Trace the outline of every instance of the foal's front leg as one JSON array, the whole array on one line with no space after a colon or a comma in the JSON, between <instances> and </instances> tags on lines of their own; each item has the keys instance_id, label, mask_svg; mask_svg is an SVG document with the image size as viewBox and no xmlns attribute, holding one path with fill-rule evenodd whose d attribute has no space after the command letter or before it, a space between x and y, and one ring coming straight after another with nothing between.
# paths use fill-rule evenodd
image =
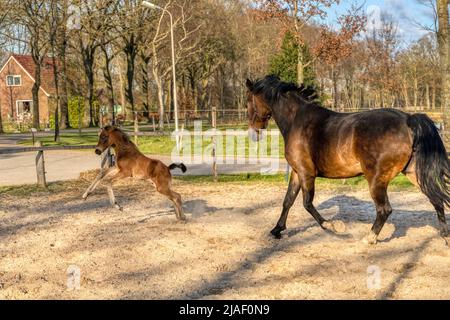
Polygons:
<instances>
[{"instance_id":1,"label":"foal's front leg","mask_svg":"<svg viewBox=\"0 0 450 320\"><path fill-rule=\"evenodd\" d=\"M117 168L110 168L103 173L99 174L91 185L86 191L82 198L86 200L89 195L97 188L100 183L105 182L106 184L107 189L111 205L115 207L117 209L122 211L123 209L117 202L115 198L113 190L112 185L113 180L117 178L120 174L120 170Z\"/></svg>"},{"instance_id":2,"label":"foal's front leg","mask_svg":"<svg viewBox=\"0 0 450 320\"><path fill-rule=\"evenodd\" d=\"M300 188L300 184L299 177L296 171L293 170L291 174L288 190L285 197L283 205L283 209L280 217L277 224L271 233L275 238L280 239L281 237L281 232L286 229L286 223L288 215L290 209L294 203L298 195Z\"/></svg>"}]
</instances>

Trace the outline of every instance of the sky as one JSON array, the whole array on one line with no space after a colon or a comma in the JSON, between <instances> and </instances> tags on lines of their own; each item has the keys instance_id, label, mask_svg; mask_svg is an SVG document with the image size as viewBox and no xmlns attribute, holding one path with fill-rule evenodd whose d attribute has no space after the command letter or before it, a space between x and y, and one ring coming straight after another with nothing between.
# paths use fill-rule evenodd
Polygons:
<instances>
[{"instance_id":1,"label":"sky","mask_svg":"<svg viewBox=\"0 0 450 320\"><path fill-rule=\"evenodd\" d=\"M380 17L382 13L386 13L392 16L393 21L398 23L398 30L400 39L406 44L418 39L427 33L419 24L432 27L434 22L432 9L420 3L420 0L341 0L339 5L335 5L328 10L327 24L335 24L337 15L345 13L353 4L361 6L368 17L368 23L366 27L369 30L377 27L380 23Z\"/></svg>"}]
</instances>

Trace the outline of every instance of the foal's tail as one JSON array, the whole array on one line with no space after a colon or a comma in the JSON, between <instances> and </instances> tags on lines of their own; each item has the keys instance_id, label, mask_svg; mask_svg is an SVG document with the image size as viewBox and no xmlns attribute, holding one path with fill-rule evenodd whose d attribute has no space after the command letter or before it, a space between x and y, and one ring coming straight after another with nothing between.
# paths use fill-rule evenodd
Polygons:
<instances>
[{"instance_id":1,"label":"foal's tail","mask_svg":"<svg viewBox=\"0 0 450 320\"><path fill-rule=\"evenodd\" d=\"M408 118L408 126L412 129L414 136L413 151L413 155L416 162L416 173L417 181L422 191L430 200L433 205L441 207L445 205L450 208L450 191L449 187L450 181L450 164L444 144L435 125L431 119L424 114L414 114Z\"/></svg>"},{"instance_id":2,"label":"foal's tail","mask_svg":"<svg viewBox=\"0 0 450 320\"><path fill-rule=\"evenodd\" d=\"M187 170L186 166L182 163L176 164L176 163L169 165L169 170L171 171L177 168L181 169L184 174Z\"/></svg>"}]
</instances>

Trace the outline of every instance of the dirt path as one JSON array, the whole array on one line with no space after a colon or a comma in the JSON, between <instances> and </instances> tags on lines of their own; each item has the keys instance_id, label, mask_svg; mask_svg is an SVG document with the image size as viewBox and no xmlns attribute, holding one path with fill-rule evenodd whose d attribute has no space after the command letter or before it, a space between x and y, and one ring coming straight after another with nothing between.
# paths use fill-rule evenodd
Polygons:
<instances>
[{"instance_id":1,"label":"dirt path","mask_svg":"<svg viewBox=\"0 0 450 320\"><path fill-rule=\"evenodd\" d=\"M139 184L117 186L117 196L125 208L124 212L109 210L106 194L102 188L86 202L79 200L87 181L68 184L63 190L46 193L36 193L24 198L9 194L0 194L0 299L79 299L84 298L129 299L222 298L229 299L356 299L393 298L450 299L450 249L437 234L437 219L431 207L421 194L413 192L391 192L391 199L395 212L381 233L381 242L372 248L359 241L369 229L374 218L373 207L367 191L356 191L337 194L332 191L319 190L315 202L324 216L346 222L347 234L335 235L321 230L297 202L288 220L288 229L280 242L267 236L278 217L286 185L254 184L190 184L176 181L175 186L183 196L189 220L187 224L176 222L170 203L155 193L150 186ZM68 291L66 270L71 266L81 273L80 290ZM381 288L367 289L368 271L369 266L380 271Z\"/></svg>"}]
</instances>

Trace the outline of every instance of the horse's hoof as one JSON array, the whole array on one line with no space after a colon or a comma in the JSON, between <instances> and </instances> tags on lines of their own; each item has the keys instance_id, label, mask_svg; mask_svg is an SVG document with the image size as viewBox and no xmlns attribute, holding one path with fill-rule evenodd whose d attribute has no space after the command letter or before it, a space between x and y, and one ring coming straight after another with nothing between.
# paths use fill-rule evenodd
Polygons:
<instances>
[{"instance_id":1,"label":"horse's hoof","mask_svg":"<svg viewBox=\"0 0 450 320\"><path fill-rule=\"evenodd\" d=\"M285 230L285 228L283 229L284 228L275 227L271 232L271 233L276 239L280 239L282 238L281 231Z\"/></svg>"},{"instance_id":2,"label":"horse's hoof","mask_svg":"<svg viewBox=\"0 0 450 320\"><path fill-rule=\"evenodd\" d=\"M120 205L115 205L115 208L120 211L123 212L123 207L119 206Z\"/></svg>"},{"instance_id":3,"label":"horse's hoof","mask_svg":"<svg viewBox=\"0 0 450 320\"><path fill-rule=\"evenodd\" d=\"M84 194L82 197L82 200L86 201L88 197L88 194Z\"/></svg>"},{"instance_id":4,"label":"horse's hoof","mask_svg":"<svg viewBox=\"0 0 450 320\"><path fill-rule=\"evenodd\" d=\"M371 232L365 237L362 240L363 243L369 245L375 245L377 242L377 235Z\"/></svg>"},{"instance_id":5,"label":"horse's hoof","mask_svg":"<svg viewBox=\"0 0 450 320\"><path fill-rule=\"evenodd\" d=\"M187 222L187 217L183 215L183 216L176 218L179 220L177 221L183 222Z\"/></svg>"}]
</instances>

